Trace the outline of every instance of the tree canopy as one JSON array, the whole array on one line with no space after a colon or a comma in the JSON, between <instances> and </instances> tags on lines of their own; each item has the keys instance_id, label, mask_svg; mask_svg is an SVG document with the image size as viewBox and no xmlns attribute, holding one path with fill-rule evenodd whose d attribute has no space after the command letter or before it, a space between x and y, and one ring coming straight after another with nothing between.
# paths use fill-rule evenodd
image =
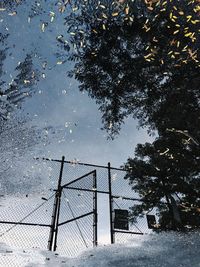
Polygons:
<instances>
[{"instance_id":1,"label":"tree canopy","mask_svg":"<svg viewBox=\"0 0 200 267\"><path fill-rule=\"evenodd\" d=\"M188 1L172 0L168 1L150 0L138 1L140 0L100 1L91 1L75 1L72 5L72 14L66 18L66 22L69 26L69 32L73 49L70 59L76 63L70 74L80 82L80 90L87 91L90 96L95 99L102 113L102 120L105 128L112 138L119 133L121 125L126 117L131 116L139 121L139 126L148 128L149 134L156 129L158 136L153 143L139 144L136 149L134 158L129 158L125 165L127 176L134 191L138 193L143 201L139 206L133 208L133 219L157 206L161 229L173 229L186 226L196 227L200 225L199 214L199 194L200 186L199 177L200 107L200 75L200 53L199 49L200 41L199 25L200 21L200 5L198 0Z\"/></svg>"},{"instance_id":2,"label":"tree canopy","mask_svg":"<svg viewBox=\"0 0 200 267\"><path fill-rule=\"evenodd\" d=\"M169 127L180 127L180 123L174 123L162 125L170 115L174 118L173 112L167 109L172 99L184 92L184 98L188 95L191 100L190 107L196 113L199 100L199 48L199 1L180 1L176 0L170 1L116 1L112 2L108 1L97 2L93 0L90 4L81 1L73 7L74 12L66 18L66 22L69 26L69 31L74 49L71 59L75 61L75 67L71 73L81 83L80 90L86 90L96 101L100 106L104 128L110 132L112 136L118 133L125 117L132 116L138 119L140 126L148 126L150 130L155 129L162 130ZM185 102L181 102L176 111L178 117ZM162 114L162 123L160 123L160 114ZM165 109L165 115L161 110ZM194 103L192 99L196 99Z\"/></svg>"},{"instance_id":3,"label":"tree canopy","mask_svg":"<svg viewBox=\"0 0 200 267\"><path fill-rule=\"evenodd\" d=\"M157 215L159 216L160 224L160 228L165 229L174 229L179 226L179 227L189 226L190 227L199 227L200 223L200 197L200 170L199 163L200 151L198 146L193 142L180 133L176 135L170 132L164 135L166 136L159 137L152 143L138 144L135 151L135 158L129 158L125 166L127 173L125 179L128 179L133 190L138 193L141 198L142 202L133 208L132 218L134 219L147 213L153 208L157 208ZM175 212L173 206L173 201L175 201L180 213L180 221L178 226L174 220ZM163 220L170 211L170 220Z\"/></svg>"}]
</instances>

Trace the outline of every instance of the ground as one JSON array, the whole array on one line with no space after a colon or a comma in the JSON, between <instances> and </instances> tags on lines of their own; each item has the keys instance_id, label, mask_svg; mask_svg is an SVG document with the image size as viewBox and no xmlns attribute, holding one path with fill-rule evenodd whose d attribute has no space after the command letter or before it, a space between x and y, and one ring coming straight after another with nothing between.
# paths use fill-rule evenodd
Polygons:
<instances>
[{"instance_id":1,"label":"ground","mask_svg":"<svg viewBox=\"0 0 200 267\"><path fill-rule=\"evenodd\" d=\"M62 257L55 253L46 251L42 251L36 248L31 250L29 249L19 250L15 248L10 248L4 244L0 244L0 267L38 267L42 266L51 267L200 267L200 257L199 253L200 245L200 232L194 232L189 234L171 233L153 234L149 235L134 237L128 243L102 246L86 251L76 258L68 258Z\"/></svg>"}]
</instances>

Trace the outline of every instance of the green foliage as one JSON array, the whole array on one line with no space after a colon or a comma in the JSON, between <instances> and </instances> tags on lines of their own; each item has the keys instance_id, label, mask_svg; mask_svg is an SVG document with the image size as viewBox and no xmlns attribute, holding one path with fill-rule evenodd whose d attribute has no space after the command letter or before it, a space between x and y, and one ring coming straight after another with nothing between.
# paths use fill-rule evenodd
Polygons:
<instances>
[{"instance_id":1,"label":"green foliage","mask_svg":"<svg viewBox=\"0 0 200 267\"><path fill-rule=\"evenodd\" d=\"M133 207L133 220L140 216L142 216L152 209L157 207L157 212L159 217L160 229L174 229L186 226L186 225L192 227L190 228L199 227L200 217L200 167L199 163L200 153L199 147L196 145L189 139L184 136L180 136L173 133L169 133L156 139L152 144L148 143L136 145L135 158L129 158L125 166L127 173L125 179L129 179L131 185L133 190L138 193L143 203ZM181 224L174 219L173 203L173 199L176 199L176 205L181 217Z\"/></svg>"},{"instance_id":2,"label":"green foliage","mask_svg":"<svg viewBox=\"0 0 200 267\"><path fill-rule=\"evenodd\" d=\"M139 126L147 126L149 131L157 129L162 132L167 128L174 128L192 130L193 113L197 113L195 125L199 124L199 60L199 13L196 1L187 2L183 1L159 1L151 8L143 1L126 1L122 4L115 2L106 1L98 2L94 0L90 2L81 1L73 6L74 11L66 20L74 49L70 58L76 62L73 70L70 75L75 77L80 83L80 90L86 90L96 101L100 107L104 127L112 137L119 133L121 125L128 115L139 120ZM181 118L189 113L187 125L183 125L183 120L175 121L174 117ZM171 109L171 100L178 97L176 110ZM183 116L182 109L184 105L185 111Z\"/></svg>"},{"instance_id":3,"label":"green foliage","mask_svg":"<svg viewBox=\"0 0 200 267\"><path fill-rule=\"evenodd\" d=\"M72 1L72 13L66 19L73 49L70 59L75 62L74 68L69 75L75 77L80 83L80 90L87 91L90 96L95 99L102 113L102 119L104 126L112 138L119 133L121 125L126 117L131 116L139 121L139 127L147 127L150 134L156 130L159 136L153 143L139 144L136 149L136 155L134 159L129 158L125 166L127 170L126 178L130 181L133 190L137 192L143 201L140 205L133 207L133 220L150 210L157 208L161 229L177 229L189 225L193 228L199 226L200 188L199 172L200 142L200 89L200 70L199 57L200 33L199 29L200 17L200 1L160 0L105 1ZM181 216L181 222L176 220Z\"/></svg>"}]
</instances>

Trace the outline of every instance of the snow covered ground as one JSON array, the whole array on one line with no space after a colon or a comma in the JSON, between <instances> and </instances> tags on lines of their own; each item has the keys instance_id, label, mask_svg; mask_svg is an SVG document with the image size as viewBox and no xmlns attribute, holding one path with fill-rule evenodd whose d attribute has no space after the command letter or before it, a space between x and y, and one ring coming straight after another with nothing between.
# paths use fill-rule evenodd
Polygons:
<instances>
[{"instance_id":1,"label":"snow covered ground","mask_svg":"<svg viewBox=\"0 0 200 267\"><path fill-rule=\"evenodd\" d=\"M29 250L31 249L17 250L19 249L9 247L4 244L0 244L0 267L41 267L39 266L57 267L65 266L66 267L200 267L200 256L199 252L200 248L200 231L188 234L170 233L155 234L143 236L136 236L124 245L111 245L99 247L85 252L77 258L71 259L59 256L58 254L46 251L42 251L35 249Z\"/></svg>"}]
</instances>

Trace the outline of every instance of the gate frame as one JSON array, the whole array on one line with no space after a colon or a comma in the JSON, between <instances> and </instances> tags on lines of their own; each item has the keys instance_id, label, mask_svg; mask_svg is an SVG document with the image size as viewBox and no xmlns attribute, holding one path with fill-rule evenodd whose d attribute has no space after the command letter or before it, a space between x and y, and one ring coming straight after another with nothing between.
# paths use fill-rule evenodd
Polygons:
<instances>
[{"instance_id":1,"label":"gate frame","mask_svg":"<svg viewBox=\"0 0 200 267\"><path fill-rule=\"evenodd\" d=\"M60 173L57 187L54 202L54 208L52 214L52 219L50 229L48 244L48 250L52 251L56 251L57 245L57 239L59 226L69 223L90 215L93 214L93 247L97 246L98 242L97 225L98 218L97 209L97 184L96 177L97 179L96 170L94 170L82 176L63 185L62 184L63 169L66 161L65 162L65 158L63 155L61 163L60 172ZM93 201L92 199L93 206L93 210L90 212L86 213L74 218L60 223L59 221L62 191L64 189L69 189L90 192L94 193L93 194ZM90 175L93 174L93 189L85 189L77 187L70 187L70 185Z\"/></svg>"}]
</instances>

